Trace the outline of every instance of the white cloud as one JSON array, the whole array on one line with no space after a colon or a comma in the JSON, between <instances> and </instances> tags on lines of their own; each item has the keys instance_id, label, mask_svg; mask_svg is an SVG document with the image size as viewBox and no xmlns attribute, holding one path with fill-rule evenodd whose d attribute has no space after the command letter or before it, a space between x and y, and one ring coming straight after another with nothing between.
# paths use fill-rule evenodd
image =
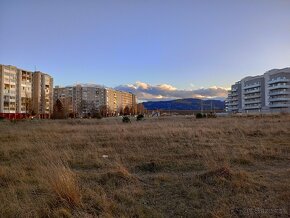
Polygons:
<instances>
[{"instance_id":1,"label":"white cloud","mask_svg":"<svg viewBox=\"0 0 290 218\"><path fill-rule=\"evenodd\" d=\"M212 99L210 98L219 99L224 99L227 95L227 88L219 87L215 86L207 88L202 88L191 90L182 90L168 84L150 85L150 84L139 81L133 84L121 85L115 88L119 90L128 91L134 93L138 98L138 100L143 101L165 100L169 100L183 98L193 98Z\"/></svg>"}]
</instances>

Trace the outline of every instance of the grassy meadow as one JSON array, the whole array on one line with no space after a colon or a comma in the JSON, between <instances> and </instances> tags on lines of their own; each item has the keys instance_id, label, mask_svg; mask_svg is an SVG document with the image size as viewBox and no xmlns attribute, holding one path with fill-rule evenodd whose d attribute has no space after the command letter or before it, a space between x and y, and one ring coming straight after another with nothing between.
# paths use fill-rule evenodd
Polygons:
<instances>
[{"instance_id":1,"label":"grassy meadow","mask_svg":"<svg viewBox=\"0 0 290 218\"><path fill-rule=\"evenodd\" d=\"M280 216L290 216L290 117L285 115L262 117L228 117L212 119L198 119L188 116L154 118L125 124L118 117L99 120L37 120L18 122L0 122L0 217L243 217L254 216L267 217Z\"/></svg>"}]
</instances>

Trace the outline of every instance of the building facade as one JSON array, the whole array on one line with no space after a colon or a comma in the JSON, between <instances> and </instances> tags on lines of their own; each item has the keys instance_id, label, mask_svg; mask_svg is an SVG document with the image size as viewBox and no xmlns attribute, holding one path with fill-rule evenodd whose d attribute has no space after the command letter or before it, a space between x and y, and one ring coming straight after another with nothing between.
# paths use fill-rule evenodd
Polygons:
<instances>
[{"instance_id":1,"label":"building facade","mask_svg":"<svg viewBox=\"0 0 290 218\"><path fill-rule=\"evenodd\" d=\"M285 68L283 69L275 69L268 71L263 75L251 77L247 77L238 82L232 86L228 94L227 103L227 108L229 112L235 113L239 112L244 113L257 113L261 112L265 113L286 112L290 112L290 68Z\"/></svg>"},{"instance_id":2,"label":"building facade","mask_svg":"<svg viewBox=\"0 0 290 218\"><path fill-rule=\"evenodd\" d=\"M7 65L0 65L0 117L3 117L11 119L18 119L26 117L33 114L41 118L48 118L52 111L52 106L53 79L49 75L39 72L33 72L17 68L18 67Z\"/></svg>"},{"instance_id":3,"label":"building facade","mask_svg":"<svg viewBox=\"0 0 290 218\"><path fill-rule=\"evenodd\" d=\"M62 87L56 86L54 89L54 103L58 98L62 102L65 108L70 108L70 113L81 117L88 116L95 111L99 111L102 109L106 109L106 115L110 116L114 116L119 114L123 112L126 107L129 108L131 113L135 113L136 104L137 100L135 95L131 93L120 91L114 89L101 86L93 84L79 84L74 86Z\"/></svg>"},{"instance_id":4,"label":"building facade","mask_svg":"<svg viewBox=\"0 0 290 218\"><path fill-rule=\"evenodd\" d=\"M33 73L33 82L32 86L33 92L32 97L33 95L32 102L32 108L34 113L41 118L49 118L53 111L53 78L47 74L38 71Z\"/></svg>"}]
</instances>

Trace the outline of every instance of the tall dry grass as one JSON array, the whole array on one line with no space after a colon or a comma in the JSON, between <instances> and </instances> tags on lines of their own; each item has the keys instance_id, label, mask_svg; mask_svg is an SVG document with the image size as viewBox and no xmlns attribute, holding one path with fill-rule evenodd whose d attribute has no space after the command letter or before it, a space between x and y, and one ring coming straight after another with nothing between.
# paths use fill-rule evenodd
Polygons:
<instances>
[{"instance_id":1,"label":"tall dry grass","mask_svg":"<svg viewBox=\"0 0 290 218\"><path fill-rule=\"evenodd\" d=\"M191 117L168 117L124 124L120 119L87 120L39 121L35 120L17 123L4 122L0 124L0 216L5 217L121 217L225 217L254 215L261 215L267 217L289 215L290 189L290 172L289 168L290 158L290 117L284 116L250 117L237 117L197 120Z\"/></svg>"}]
</instances>

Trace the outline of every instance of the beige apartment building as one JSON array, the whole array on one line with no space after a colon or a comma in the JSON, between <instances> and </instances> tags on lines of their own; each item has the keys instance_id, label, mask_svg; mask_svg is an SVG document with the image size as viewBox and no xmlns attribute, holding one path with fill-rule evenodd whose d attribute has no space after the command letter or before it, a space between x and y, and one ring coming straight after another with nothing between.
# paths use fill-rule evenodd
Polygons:
<instances>
[{"instance_id":1,"label":"beige apartment building","mask_svg":"<svg viewBox=\"0 0 290 218\"><path fill-rule=\"evenodd\" d=\"M30 114L32 111L32 77L33 73L32 72L20 69L18 69L17 89L16 98L16 109L17 113L24 114Z\"/></svg>"},{"instance_id":2,"label":"beige apartment building","mask_svg":"<svg viewBox=\"0 0 290 218\"><path fill-rule=\"evenodd\" d=\"M41 118L49 118L52 111L52 106L53 80L51 76L40 72L33 72L17 68L18 67L7 65L0 65L0 117L3 117L11 119L20 119L28 116L34 114Z\"/></svg>"},{"instance_id":3,"label":"beige apartment building","mask_svg":"<svg viewBox=\"0 0 290 218\"><path fill-rule=\"evenodd\" d=\"M115 114L117 114L124 110L127 107L132 111L130 112L134 114L136 110L136 104L137 102L136 97L134 94L127 92L116 90L109 88L107 88L103 91L105 91L105 97L106 97L103 102L103 105L105 105Z\"/></svg>"},{"instance_id":4,"label":"beige apartment building","mask_svg":"<svg viewBox=\"0 0 290 218\"><path fill-rule=\"evenodd\" d=\"M32 100L32 104L33 112L41 118L49 118L53 111L53 78L47 74L39 71L37 71L33 73L33 82L32 86L33 92L32 96L33 96Z\"/></svg>"},{"instance_id":5,"label":"beige apartment building","mask_svg":"<svg viewBox=\"0 0 290 218\"><path fill-rule=\"evenodd\" d=\"M70 108L69 111L74 113L81 117L86 116L92 113L92 111L99 110L106 108L107 114L109 116L114 116L120 114L126 107L130 108L130 113L135 113L137 109L136 101L136 97L134 94L113 89L93 84L79 84L74 86L62 87L56 86L54 89L54 103L57 99L61 100L65 108Z\"/></svg>"},{"instance_id":6,"label":"beige apartment building","mask_svg":"<svg viewBox=\"0 0 290 218\"><path fill-rule=\"evenodd\" d=\"M70 113L74 113L75 109L73 106L73 87L62 87L56 86L54 90L53 99L54 104L58 98L62 103L64 108L65 108L66 112Z\"/></svg>"}]
</instances>

